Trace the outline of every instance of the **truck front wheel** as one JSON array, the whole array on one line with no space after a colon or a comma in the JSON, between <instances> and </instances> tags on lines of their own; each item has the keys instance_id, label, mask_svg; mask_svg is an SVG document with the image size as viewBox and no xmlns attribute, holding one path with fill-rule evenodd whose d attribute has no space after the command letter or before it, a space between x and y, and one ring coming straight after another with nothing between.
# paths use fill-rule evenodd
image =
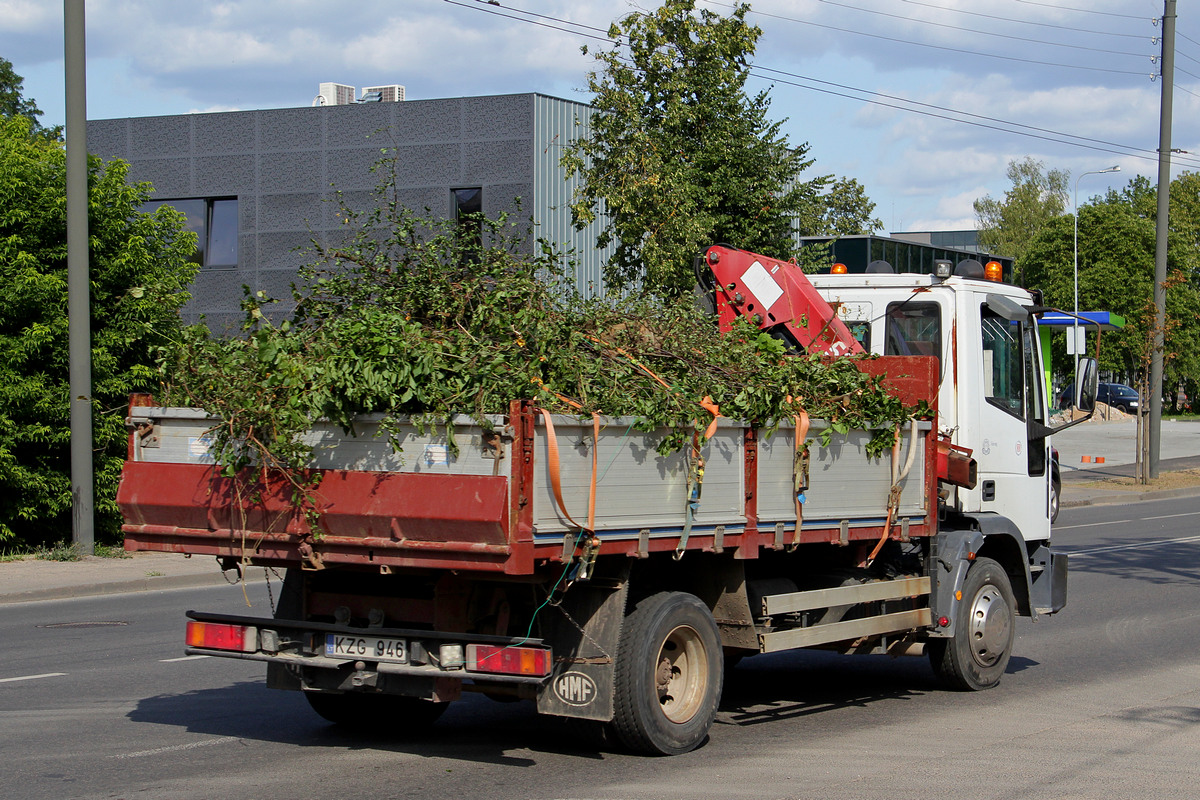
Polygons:
<instances>
[{"instance_id":1,"label":"truck front wheel","mask_svg":"<svg viewBox=\"0 0 1200 800\"><path fill-rule=\"evenodd\" d=\"M965 578L953 638L932 640L928 647L932 666L943 682L952 688L964 690L979 690L992 687L1000 681L1010 660L1015 631L1015 602L1008 575L999 563L991 559L980 558L970 567Z\"/></svg>"},{"instance_id":2,"label":"truck front wheel","mask_svg":"<svg viewBox=\"0 0 1200 800\"><path fill-rule=\"evenodd\" d=\"M642 600L626 618L621 636L616 667L616 688L613 727L623 743L636 751L652 754L673 755L688 752L704 741L715 718L723 681L723 658L718 629L708 608L695 595L664 591Z\"/></svg>"}]
</instances>

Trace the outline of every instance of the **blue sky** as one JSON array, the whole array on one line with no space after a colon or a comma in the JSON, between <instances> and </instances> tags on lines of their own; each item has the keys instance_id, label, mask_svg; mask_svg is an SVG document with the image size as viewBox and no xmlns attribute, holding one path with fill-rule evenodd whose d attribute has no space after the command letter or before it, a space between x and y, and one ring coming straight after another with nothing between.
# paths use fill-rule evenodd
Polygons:
<instances>
[{"instance_id":1,"label":"blue sky","mask_svg":"<svg viewBox=\"0 0 1200 800\"><path fill-rule=\"evenodd\" d=\"M750 89L770 88L773 111L793 144L810 143L811 173L854 177L865 186L887 231L974 228L973 199L1004 194L1008 161L1031 156L1073 175L1120 164L1121 174L1080 177L1080 201L1142 173L1156 181L1160 82L1154 81L1162 0L761 0L749 18L763 29ZM162 2L158 0L88 0L88 117L105 118L310 105L321 81L364 85L401 83L413 99L534 91L586 101L586 75L595 63L578 48L603 46L589 37L623 15L657 2L618 0L501 0L498 6L476 0L227 0L223 2ZM11 60L51 125L63 121L62 3L57 0L0 0L0 55ZM1200 24L1181 3L1177 43L1173 147L1191 152L1176 155L1173 172L1200 169ZM700 7L728 14L729 3L701 0Z\"/></svg>"}]
</instances>

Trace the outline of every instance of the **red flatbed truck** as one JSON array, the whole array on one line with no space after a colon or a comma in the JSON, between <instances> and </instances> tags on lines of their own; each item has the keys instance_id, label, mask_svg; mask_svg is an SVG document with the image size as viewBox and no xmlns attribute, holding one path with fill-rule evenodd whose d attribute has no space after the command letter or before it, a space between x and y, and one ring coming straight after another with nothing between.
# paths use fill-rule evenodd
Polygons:
<instances>
[{"instance_id":1,"label":"red flatbed truck","mask_svg":"<svg viewBox=\"0 0 1200 800\"><path fill-rule=\"evenodd\" d=\"M1011 654L1015 616L1054 613L1065 601L1066 559L1040 540L1029 546L1014 526L971 511L953 494L974 489L976 465L962 444L938 430L943 358L892 355L858 362L910 406L924 401L930 413L901 429L891 459L867 456L872 430L820 436L827 422L799 418L768 435L751 424L713 417L699 450L660 456L655 449L664 432L639 432L630 419L553 416L522 400L484 426L466 416L455 420L454 437L413 424L383 433L377 416L361 417L352 436L320 423L309 434L320 479L307 511L296 508L283 480L246 491L214 466L207 447L214 420L201 410L130 405L130 453L118 494L127 548L215 556L225 569L250 564L286 569L283 593L269 618L188 612L186 652L266 662L268 686L302 691L319 715L337 723L364 726L429 724L464 691L534 700L540 713L605 722L633 750L658 754L684 753L704 742L715 716L728 657L798 648L823 648L845 653L929 654L936 670L956 688L983 689L999 681ZM834 314L788 284L804 282L795 266L729 248L709 248L719 313L758 319L799 350L848 351L862 348ZM722 278L719 260L740 277Z\"/></svg>"}]
</instances>

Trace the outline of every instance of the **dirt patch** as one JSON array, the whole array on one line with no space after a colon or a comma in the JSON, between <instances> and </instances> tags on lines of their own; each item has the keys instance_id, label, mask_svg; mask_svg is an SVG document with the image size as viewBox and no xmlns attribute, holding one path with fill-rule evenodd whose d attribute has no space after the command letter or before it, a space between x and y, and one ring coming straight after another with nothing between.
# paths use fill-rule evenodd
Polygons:
<instances>
[{"instance_id":1,"label":"dirt patch","mask_svg":"<svg viewBox=\"0 0 1200 800\"><path fill-rule=\"evenodd\" d=\"M1131 477L1118 477L1083 483L1072 483L1073 488L1101 489L1139 493L1186 488L1200 487L1200 469L1179 470L1181 471L1160 472L1159 476L1145 484L1141 484Z\"/></svg>"}]
</instances>

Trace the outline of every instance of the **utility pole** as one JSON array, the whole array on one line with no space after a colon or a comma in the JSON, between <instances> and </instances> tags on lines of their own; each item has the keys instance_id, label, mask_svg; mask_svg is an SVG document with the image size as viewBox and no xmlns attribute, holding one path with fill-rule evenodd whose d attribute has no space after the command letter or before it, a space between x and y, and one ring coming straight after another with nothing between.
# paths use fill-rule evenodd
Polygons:
<instances>
[{"instance_id":1,"label":"utility pole","mask_svg":"<svg viewBox=\"0 0 1200 800\"><path fill-rule=\"evenodd\" d=\"M1149 384L1150 414L1148 425L1148 478L1158 478L1160 447L1163 384L1163 361L1165 340L1168 226L1170 183L1173 82L1176 9L1176 0L1165 0L1162 24L1160 128L1156 226L1156 239L1153 296L1155 312Z\"/></svg>"},{"instance_id":2,"label":"utility pole","mask_svg":"<svg viewBox=\"0 0 1200 800\"><path fill-rule=\"evenodd\" d=\"M88 210L85 57L85 0L64 0L67 238L69 351L70 437L73 542L85 556L94 554L94 493L90 313L90 290Z\"/></svg>"}]
</instances>

